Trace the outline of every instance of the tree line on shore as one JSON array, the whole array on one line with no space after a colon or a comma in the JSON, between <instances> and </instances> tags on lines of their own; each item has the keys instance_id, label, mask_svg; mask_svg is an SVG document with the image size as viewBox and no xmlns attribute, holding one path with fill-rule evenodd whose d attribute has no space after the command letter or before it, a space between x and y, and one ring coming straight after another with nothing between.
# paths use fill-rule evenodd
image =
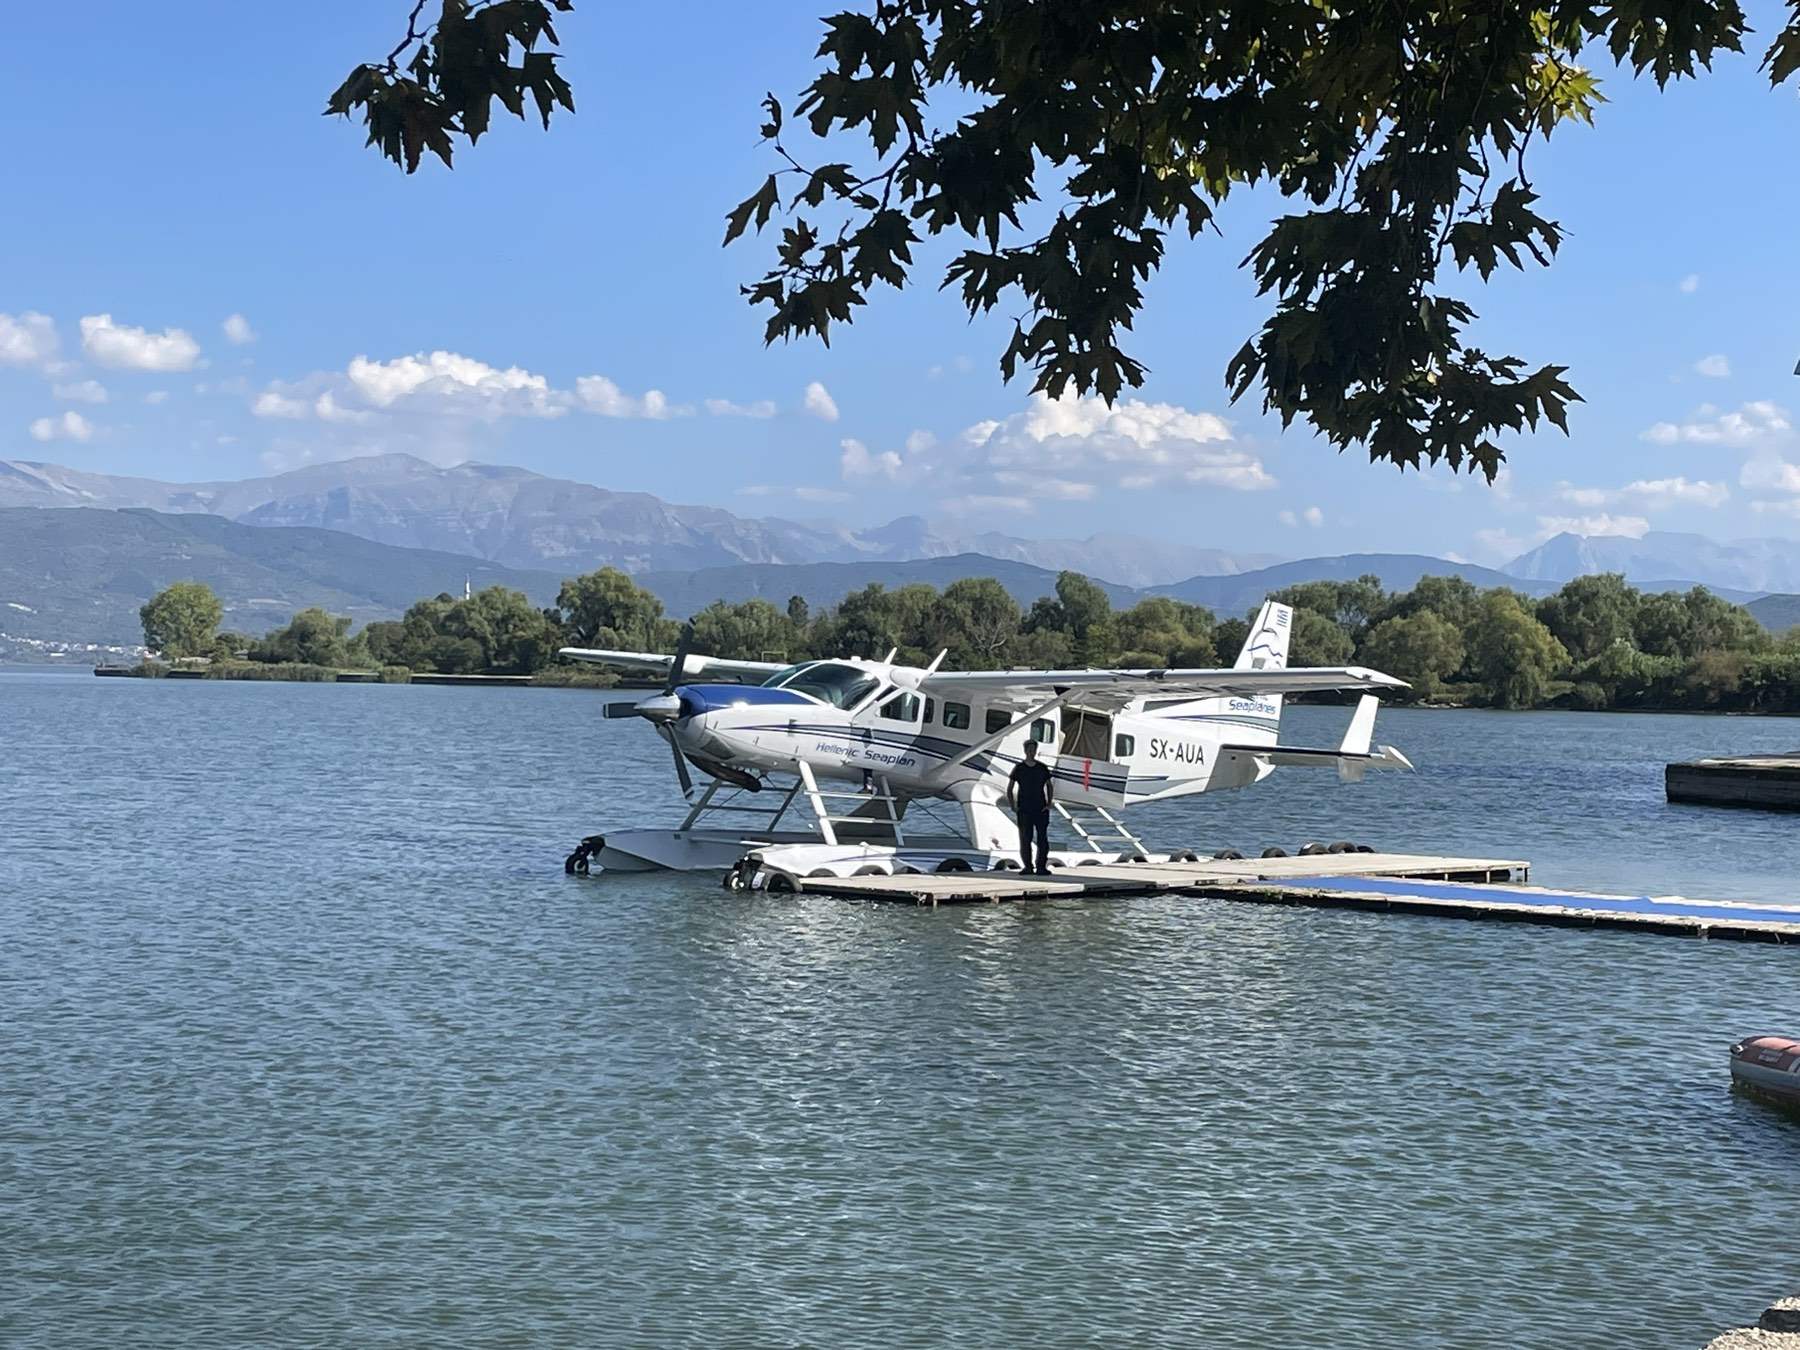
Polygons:
<instances>
[{"instance_id":1,"label":"tree line on shore","mask_svg":"<svg viewBox=\"0 0 1800 1350\"><path fill-rule=\"evenodd\" d=\"M1504 588L1483 590L1457 577L1425 577L1409 590L1388 592L1377 577L1303 583L1272 594L1295 609L1289 665L1366 665L1410 681L1399 700L1506 708L1659 709L1800 712L1800 628L1775 638L1746 610L1698 587L1684 593L1640 593L1616 573L1581 577L1541 600ZM816 611L797 595L783 607L761 599L711 605L693 617L695 651L738 659L791 661L898 651L900 660L924 665L944 649L946 669L1214 666L1233 661L1247 633L1247 618L1219 618L1202 606L1157 596L1117 610L1102 587L1077 572L1063 572L1051 594L1022 607L995 578L969 577L945 586L872 584ZM668 652L681 633L656 596L610 566L565 581L552 608L537 608L522 592L495 585L459 599L447 593L419 601L399 620L372 622L352 634L350 619L309 608L259 639L219 630L224 611L216 595L198 583L178 583L157 594L142 610L146 644L166 657L302 670L373 670L395 679L415 673L554 675L563 645Z\"/></svg>"}]
</instances>

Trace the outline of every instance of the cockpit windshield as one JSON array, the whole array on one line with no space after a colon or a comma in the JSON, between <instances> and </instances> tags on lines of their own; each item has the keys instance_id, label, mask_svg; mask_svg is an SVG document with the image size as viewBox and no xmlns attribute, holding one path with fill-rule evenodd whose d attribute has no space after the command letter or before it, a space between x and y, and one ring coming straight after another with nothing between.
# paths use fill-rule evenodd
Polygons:
<instances>
[{"instance_id":1,"label":"cockpit windshield","mask_svg":"<svg viewBox=\"0 0 1800 1350\"><path fill-rule=\"evenodd\" d=\"M779 671L764 681L764 687L785 689L811 696L841 709L852 709L866 699L877 687L879 680L868 672L856 667L828 661L818 661L791 666Z\"/></svg>"}]
</instances>

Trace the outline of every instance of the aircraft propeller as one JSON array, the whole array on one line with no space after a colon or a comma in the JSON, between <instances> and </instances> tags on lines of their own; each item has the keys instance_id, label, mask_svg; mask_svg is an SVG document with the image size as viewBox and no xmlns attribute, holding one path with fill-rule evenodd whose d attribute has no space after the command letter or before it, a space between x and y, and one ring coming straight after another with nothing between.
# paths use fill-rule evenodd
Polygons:
<instances>
[{"instance_id":1,"label":"aircraft propeller","mask_svg":"<svg viewBox=\"0 0 1800 1350\"><path fill-rule=\"evenodd\" d=\"M602 713L605 718L642 717L652 722L670 745L684 798L691 798L694 786L687 757L676 741L673 724L681 717L681 700L676 691L686 678L686 664L693 645L694 626L691 620L684 625L662 689L657 693L634 702L615 702L604 705ZM721 766L697 760L697 765L714 777L724 777L736 785L759 791L760 782L737 771L740 778L749 777L749 782L738 782Z\"/></svg>"},{"instance_id":2,"label":"aircraft propeller","mask_svg":"<svg viewBox=\"0 0 1800 1350\"><path fill-rule=\"evenodd\" d=\"M684 678L686 661L692 647L693 625L691 619L683 628L663 687L659 693L633 702L615 702L603 705L602 716L609 719L640 716L661 725L676 721L680 715L679 699L673 693Z\"/></svg>"},{"instance_id":3,"label":"aircraft propeller","mask_svg":"<svg viewBox=\"0 0 1800 1350\"><path fill-rule=\"evenodd\" d=\"M663 729L671 748L684 798L692 797L693 784L684 754L675 738L672 722L679 716L679 700L674 691L682 681L686 660L691 648L695 624L690 620L684 626L674 654L662 694L656 700L645 700L646 704L655 704L655 711L645 710L644 715L663 722ZM674 705L672 710L667 709L670 703Z\"/></svg>"}]
</instances>

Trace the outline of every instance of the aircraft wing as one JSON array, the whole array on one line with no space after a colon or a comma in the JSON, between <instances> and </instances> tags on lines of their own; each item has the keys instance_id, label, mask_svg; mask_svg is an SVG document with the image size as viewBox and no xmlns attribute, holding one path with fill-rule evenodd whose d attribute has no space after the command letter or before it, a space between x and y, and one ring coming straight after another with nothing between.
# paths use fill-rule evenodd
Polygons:
<instances>
[{"instance_id":1,"label":"aircraft wing","mask_svg":"<svg viewBox=\"0 0 1800 1350\"><path fill-rule=\"evenodd\" d=\"M1405 681L1364 667L1304 667L1291 669L1189 669L950 672L931 674L919 682L919 690L942 699L959 697L1012 698L1031 703L1066 694L1068 702L1096 709L1121 708L1135 697L1194 698L1221 696L1250 697L1327 690L1366 692L1407 687Z\"/></svg>"},{"instance_id":2,"label":"aircraft wing","mask_svg":"<svg viewBox=\"0 0 1800 1350\"><path fill-rule=\"evenodd\" d=\"M572 660L611 667L622 670L664 676L670 671L674 661L673 654L564 647L559 653ZM683 678L697 681L701 677L760 681L770 675L787 668L787 664L727 659L689 653L684 660Z\"/></svg>"}]
</instances>

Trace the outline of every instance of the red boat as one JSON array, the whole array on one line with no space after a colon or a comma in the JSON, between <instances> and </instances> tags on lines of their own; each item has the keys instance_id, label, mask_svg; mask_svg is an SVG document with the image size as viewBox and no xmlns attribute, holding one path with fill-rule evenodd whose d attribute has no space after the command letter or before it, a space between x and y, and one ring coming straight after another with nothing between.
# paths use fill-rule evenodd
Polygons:
<instances>
[{"instance_id":1,"label":"red boat","mask_svg":"<svg viewBox=\"0 0 1800 1350\"><path fill-rule=\"evenodd\" d=\"M1790 1107L1800 1109L1800 1041L1773 1036L1745 1038L1730 1048L1730 1071L1735 1085L1747 1092Z\"/></svg>"}]
</instances>

